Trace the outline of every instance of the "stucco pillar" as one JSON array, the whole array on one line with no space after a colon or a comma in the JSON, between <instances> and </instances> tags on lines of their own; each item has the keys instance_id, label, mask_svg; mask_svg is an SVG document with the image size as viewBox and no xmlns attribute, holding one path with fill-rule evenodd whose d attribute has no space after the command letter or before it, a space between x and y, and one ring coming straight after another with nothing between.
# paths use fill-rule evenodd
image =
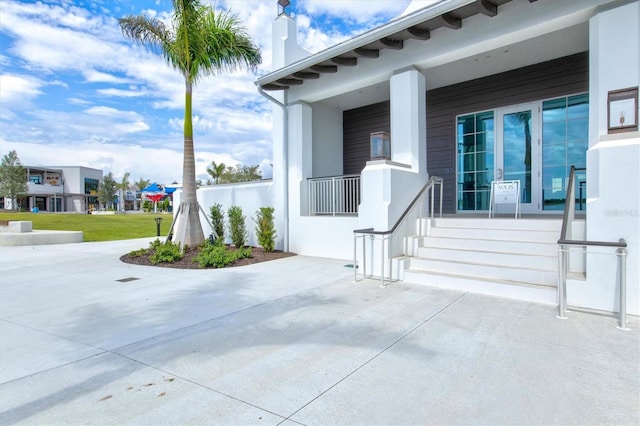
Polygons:
<instances>
[{"instance_id":1,"label":"stucco pillar","mask_svg":"<svg viewBox=\"0 0 640 426\"><path fill-rule=\"evenodd\" d=\"M307 179L312 177L312 166L313 162L312 155L312 109L308 104L300 103L294 103L288 107L289 121L289 195L290 217L297 217L308 214L307 187Z\"/></svg>"},{"instance_id":2,"label":"stucco pillar","mask_svg":"<svg viewBox=\"0 0 640 426\"><path fill-rule=\"evenodd\" d=\"M411 67L396 72L390 79L391 161L378 160L368 162L361 175L362 200L359 211L359 223L362 228L372 228L382 231L392 227L427 180L426 161L426 88L424 76L415 68Z\"/></svg>"},{"instance_id":3,"label":"stucco pillar","mask_svg":"<svg viewBox=\"0 0 640 426\"><path fill-rule=\"evenodd\" d=\"M640 170L640 136L639 132L609 133L607 111L607 99L609 91L639 86L640 78L640 3L631 2L609 9L599 10L590 21L590 67L589 71L590 85L590 147L587 153L587 240L614 241L624 237L628 245L627 268L627 313L640 315ZM568 289L568 303L576 305L616 312L619 306L619 294L617 286L619 273L615 256L596 254L600 252L615 253L614 249L588 248L586 282L574 282Z\"/></svg>"},{"instance_id":4,"label":"stucco pillar","mask_svg":"<svg viewBox=\"0 0 640 426\"><path fill-rule=\"evenodd\" d=\"M412 67L396 71L390 80L391 159L395 162L411 166L412 171L418 173L426 173L426 88L425 77L416 69Z\"/></svg>"}]
</instances>

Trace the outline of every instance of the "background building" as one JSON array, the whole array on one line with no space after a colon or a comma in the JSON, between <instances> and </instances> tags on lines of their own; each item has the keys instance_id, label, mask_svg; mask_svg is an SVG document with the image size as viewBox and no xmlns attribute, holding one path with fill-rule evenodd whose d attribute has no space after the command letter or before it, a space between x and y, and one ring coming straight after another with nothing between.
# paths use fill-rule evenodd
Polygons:
<instances>
[{"instance_id":1,"label":"background building","mask_svg":"<svg viewBox=\"0 0 640 426\"><path fill-rule=\"evenodd\" d=\"M57 212L85 212L98 208L97 189L103 178L103 170L79 166L46 167L36 166L24 166L28 185L28 195L18 198L18 210ZM8 209L12 208L10 199L6 198L3 201L3 207Z\"/></svg>"}]
</instances>

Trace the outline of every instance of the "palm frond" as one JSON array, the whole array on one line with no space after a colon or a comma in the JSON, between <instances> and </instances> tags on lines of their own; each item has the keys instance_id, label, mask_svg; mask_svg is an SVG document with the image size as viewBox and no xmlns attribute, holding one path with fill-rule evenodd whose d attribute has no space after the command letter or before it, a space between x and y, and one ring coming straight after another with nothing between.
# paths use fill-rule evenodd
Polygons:
<instances>
[{"instance_id":1,"label":"palm frond","mask_svg":"<svg viewBox=\"0 0 640 426\"><path fill-rule=\"evenodd\" d=\"M134 16L130 15L118 20L124 37L144 47L157 54L164 54L167 45L171 44L171 33L162 21L141 15Z\"/></svg>"}]
</instances>

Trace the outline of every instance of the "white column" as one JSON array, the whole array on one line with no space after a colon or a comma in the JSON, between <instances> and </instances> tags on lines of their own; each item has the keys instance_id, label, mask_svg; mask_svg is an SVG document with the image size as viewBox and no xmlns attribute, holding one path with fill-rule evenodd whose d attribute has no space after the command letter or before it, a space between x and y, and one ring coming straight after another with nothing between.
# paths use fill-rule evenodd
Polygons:
<instances>
[{"instance_id":1,"label":"white column","mask_svg":"<svg viewBox=\"0 0 640 426\"><path fill-rule=\"evenodd\" d=\"M312 109L308 104L300 103L296 103L288 106L289 120L289 200L290 217L297 217L308 214L307 185L307 179L313 176L312 166L313 162L312 155Z\"/></svg>"},{"instance_id":2,"label":"white column","mask_svg":"<svg viewBox=\"0 0 640 426\"><path fill-rule=\"evenodd\" d=\"M362 200L359 211L359 223L362 228L372 227L378 230L387 230L391 228L427 180L426 161L426 86L424 77L416 68L412 67L395 72L390 81L391 133L391 161L369 161L361 174Z\"/></svg>"},{"instance_id":3,"label":"white column","mask_svg":"<svg viewBox=\"0 0 640 426\"><path fill-rule=\"evenodd\" d=\"M391 77L390 84L391 130L391 145L392 161L399 163L410 165L412 171L422 174L426 173L426 88L425 77L416 69L411 67L406 69L398 71Z\"/></svg>"},{"instance_id":4,"label":"white column","mask_svg":"<svg viewBox=\"0 0 640 426\"><path fill-rule=\"evenodd\" d=\"M639 86L640 79L640 4L636 2L623 3L618 7L600 11L590 21L590 121L589 148L587 156L587 240L616 241L622 237L629 243L627 262L627 284L628 314L640 315L640 173L640 134L636 132L608 134L607 97L609 91ZM576 283L568 288L568 303L613 312L618 311L619 297L617 286L618 271L615 257L594 253L613 250L596 247L588 249L587 262L587 281Z\"/></svg>"}]
</instances>

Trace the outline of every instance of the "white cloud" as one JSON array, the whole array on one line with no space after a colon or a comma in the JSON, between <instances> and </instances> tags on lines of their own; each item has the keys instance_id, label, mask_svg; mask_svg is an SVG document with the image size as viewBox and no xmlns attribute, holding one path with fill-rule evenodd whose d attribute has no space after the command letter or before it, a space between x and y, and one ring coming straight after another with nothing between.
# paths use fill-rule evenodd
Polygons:
<instances>
[{"instance_id":1,"label":"white cloud","mask_svg":"<svg viewBox=\"0 0 640 426\"><path fill-rule=\"evenodd\" d=\"M110 3L83 3L64 0L48 3L1 0L0 32L8 42L0 56L3 71L0 110L2 149L16 149L24 163L39 164L86 165L90 167L103 167L118 177L127 172L161 182L181 181L183 137L184 83L181 74L168 66L162 58L124 40L116 18L131 13L142 13L136 0L122 0L110 11L104 11ZM259 165L271 173L271 104L258 94L254 84L256 75L240 70L202 79L193 90L193 106L197 175L206 177L206 166L213 161L229 164ZM295 0L294 4L302 46L311 51L319 51L352 35L352 31L361 31L400 13L409 1L341 1ZM228 8L239 16L249 34L262 50L263 62L257 74L271 71L271 28L276 15L276 1L267 0L218 0L212 5ZM170 1L156 1L155 9L144 9L147 16L168 20Z\"/></svg>"},{"instance_id":2,"label":"white cloud","mask_svg":"<svg viewBox=\"0 0 640 426\"><path fill-rule=\"evenodd\" d=\"M147 91L141 91L136 89L128 90L117 89L113 88L107 89L99 89L95 92L105 96L109 96L126 98L139 97L147 95Z\"/></svg>"},{"instance_id":3,"label":"white cloud","mask_svg":"<svg viewBox=\"0 0 640 426\"><path fill-rule=\"evenodd\" d=\"M13 105L19 103L24 103L42 94L41 87L47 83L28 75L18 76L20 75L2 74L0 77L0 98L2 101L3 108L8 105Z\"/></svg>"},{"instance_id":4,"label":"white cloud","mask_svg":"<svg viewBox=\"0 0 640 426\"><path fill-rule=\"evenodd\" d=\"M402 12L410 1L408 0L355 0L351 1L339 0L300 0L296 6L298 8L302 8L309 14L314 15L327 14L346 21L352 21L361 24L367 24L381 19L381 17L391 17L396 16Z\"/></svg>"}]
</instances>

